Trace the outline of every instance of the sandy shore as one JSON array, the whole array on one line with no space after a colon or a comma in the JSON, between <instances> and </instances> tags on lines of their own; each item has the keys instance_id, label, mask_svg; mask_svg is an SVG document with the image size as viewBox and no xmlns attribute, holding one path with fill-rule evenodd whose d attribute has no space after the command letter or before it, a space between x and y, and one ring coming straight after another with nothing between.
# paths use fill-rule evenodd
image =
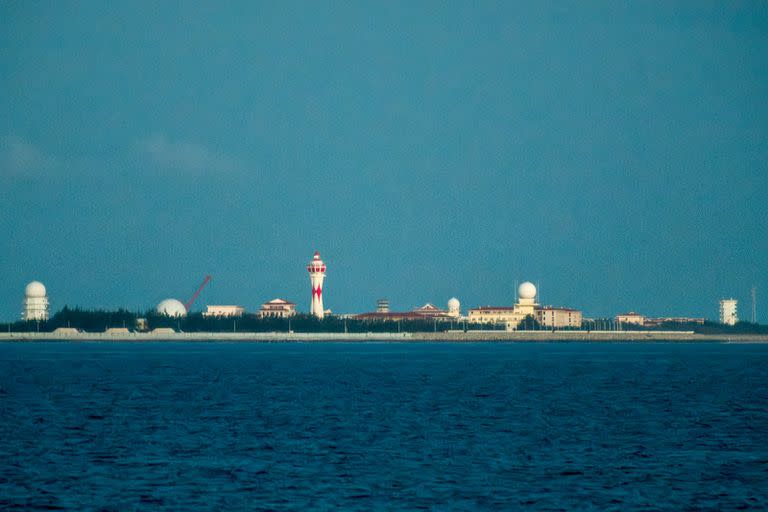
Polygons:
<instances>
[{"instance_id":1,"label":"sandy shore","mask_svg":"<svg viewBox=\"0 0 768 512\"><path fill-rule=\"evenodd\" d=\"M261 342L293 341L302 342L347 341L437 341L460 342L507 341L680 341L688 342L707 341L753 343L768 343L768 335L725 334L709 335L675 331L482 331L463 332L459 331L428 333L298 333L276 332L261 333L247 332L206 332L182 333L165 331L161 332L132 332L117 330L112 332L90 333L76 332L69 330L65 332L43 333L0 333L0 341L138 341L228 341Z\"/></svg>"}]
</instances>

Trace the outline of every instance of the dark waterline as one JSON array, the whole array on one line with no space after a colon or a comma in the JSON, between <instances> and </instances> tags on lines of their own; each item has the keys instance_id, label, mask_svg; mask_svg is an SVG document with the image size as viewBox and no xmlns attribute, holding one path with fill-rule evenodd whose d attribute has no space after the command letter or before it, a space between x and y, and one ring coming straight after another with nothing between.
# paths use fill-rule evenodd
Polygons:
<instances>
[{"instance_id":1,"label":"dark waterline","mask_svg":"<svg viewBox=\"0 0 768 512\"><path fill-rule=\"evenodd\" d=\"M764 509L768 505L768 345L559 343L405 344L77 343L4 343L0 345L0 502L1 508L97 510L321 509L548 510L587 508L625 510L670 509Z\"/></svg>"}]
</instances>

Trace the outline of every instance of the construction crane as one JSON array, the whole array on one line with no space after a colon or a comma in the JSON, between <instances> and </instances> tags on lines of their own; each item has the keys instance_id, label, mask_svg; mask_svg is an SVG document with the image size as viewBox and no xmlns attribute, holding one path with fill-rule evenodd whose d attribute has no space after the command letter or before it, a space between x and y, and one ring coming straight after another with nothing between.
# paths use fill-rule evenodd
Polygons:
<instances>
[{"instance_id":1,"label":"construction crane","mask_svg":"<svg viewBox=\"0 0 768 512\"><path fill-rule=\"evenodd\" d=\"M192 306L204 288L211 279L211 275L206 275L206 276L202 283L197 290L193 295L184 305L188 313Z\"/></svg>"}]
</instances>

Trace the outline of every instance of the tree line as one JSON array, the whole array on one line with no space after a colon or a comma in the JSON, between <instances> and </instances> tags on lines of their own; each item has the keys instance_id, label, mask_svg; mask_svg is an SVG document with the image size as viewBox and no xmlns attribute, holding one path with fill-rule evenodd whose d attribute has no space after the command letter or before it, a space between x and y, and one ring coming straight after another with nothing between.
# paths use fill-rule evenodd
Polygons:
<instances>
[{"instance_id":1,"label":"tree line","mask_svg":"<svg viewBox=\"0 0 768 512\"><path fill-rule=\"evenodd\" d=\"M66 306L45 321L22 321L0 324L0 332L51 332L58 328L72 328L87 332L102 332L111 328L126 328L130 330L152 330L158 328L171 328L180 332L345 332L355 333L376 332L443 332L451 330L485 330L504 329L503 325L478 324L441 318L430 318L394 321L366 320L330 315L320 319L308 314L297 314L289 318L261 317L253 313L235 317L205 316L198 311L183 317L173 317L159 314L154 310L143 312L134 312L123 309L113 310L90 310Z\"/></svg>"},{"instance_id":2,"label":"tree line","mask_svg":"<svg viewBox=\"0 0 768 512\"><path fill-rule=\"evenodd\" d=\"M171 317L159 314L154 310L134 312L123 309L111 310L91 310L65 306L46 321L19 321L0 324L0 332L51 332L58 328L72 328L87 332L102 332L110 328L126 328L132 331L139 330L138 319L144 319L143 329L168 328L181 332L345 332L355 333L376 332L445 332L451 330L504 330L504 324L484 324L441 318L430 318L396 321L347 318L333 314L320 319L308 314L297 314L291 318L259 317L255 314L247 314L236 317L208 317L199 312L192 313L184 317ZM644 326L626 323L618 324L611 318L585 320L580 328L571 328L567 330L636 330L691 331L703 334L768 334L768 325L753 324L749 322L740 322L733 326L707 321L703 324L670 322L652 326ZM531 315L519 322L518 330L552 330L541 324Z\"/></svg>"}]
</instances>

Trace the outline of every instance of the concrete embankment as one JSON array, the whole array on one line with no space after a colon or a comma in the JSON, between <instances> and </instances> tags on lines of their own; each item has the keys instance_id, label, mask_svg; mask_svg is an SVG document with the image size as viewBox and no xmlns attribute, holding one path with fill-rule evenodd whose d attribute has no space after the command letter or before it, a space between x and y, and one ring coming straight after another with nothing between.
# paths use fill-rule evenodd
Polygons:
<instances>
[{"instance_id":1,"label":"concrete embankment","mask_svg":"<svg viewBox=\"0 0 768 512\"><path fill-rule=\"evenodd\" d=\"M79 332L73 329L62 329L52 333L0 333L0 341L45 341L102 342L133 341L140 342L169 341L176 342L191 341L270 342L328 342L332 341L363 342L367 341L434 342L478 342L501 341L517 342L544 341L579 341L598 342L621 341L654 341L768 343L768 335L753 335L697 334L691 331L491 331L464 331L404 333L300 333L274 332L259 333L249 332L205 332L183 333L167 329L150 332L131 332L120 328L98 333Z\"/></svg>"},{"instance_id":2,"label":"concrete embankment","mask_svg":"<svg viewBox=\"0 0 768 512\"><path fill-rule=\"evenodd\" d=\"M120 332L112 331L96 333L82 332L24 333L0 333L0 341L138 341L241 341L264 342L289 341L405 341L412 339L412 333L298 333L276 332L175 332L171 330L157 330L160 332Z\"/></svg>"}]
</instances>

